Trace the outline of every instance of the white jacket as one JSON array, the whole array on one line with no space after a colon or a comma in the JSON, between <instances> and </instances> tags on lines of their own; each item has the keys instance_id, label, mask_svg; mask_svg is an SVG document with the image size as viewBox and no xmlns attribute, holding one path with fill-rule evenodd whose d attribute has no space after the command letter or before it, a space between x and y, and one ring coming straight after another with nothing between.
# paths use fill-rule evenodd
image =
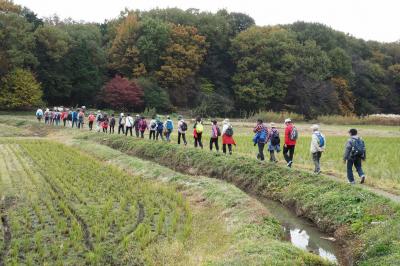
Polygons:
<instances>
[{"instance_id":1,"label":"white jacket","mask_svg":"<svg viewBox=\"0 0 400 266\"><path fill-rule=\"evenodd\" d=\"M125 126L128 127L133 127L134 119L130 116L129 115L126 119Z\"/></svg>"},{"instance_id":2,"label":"white jacket","mask_svg":"<svg viewBox=\"0 0 400 266\"><path fill-rule=\"evenodd\" d=\"M322 152L325 150L326 144L326 139L323 134L318 131L314 131L316 132L313 132L311 142L310 151L311 153ZM319 139L317 135L317 134L321 134L324 137L325 141L324 146L322 147L320 147L319 143Z\"/></svg>"}]
</instances>

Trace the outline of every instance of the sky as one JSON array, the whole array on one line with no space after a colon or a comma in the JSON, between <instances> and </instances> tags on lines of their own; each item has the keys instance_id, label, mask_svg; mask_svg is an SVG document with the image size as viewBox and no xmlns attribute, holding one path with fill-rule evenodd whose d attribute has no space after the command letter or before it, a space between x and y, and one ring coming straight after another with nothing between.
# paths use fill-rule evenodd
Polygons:
<instances>
[{"instance_id":1,"label":"sky","mask_svg":"<svg viewBox=\"0 0 400 266\"><path fill-rule=\"evenodd\" d=\"M317 22L325 24L333 28L367 40L373 40L385 42L392 42L400 40L400 24L399 20L400 0L394 0L239 0L138 0L14 0L15 3L28 7L41 17L46 17L56 14L63 19L70 18L79 21L83 20L89 22L102 22L106 19L116 18L124 8L146 10L154 8L177 7L182 9L195 8L205 11L214 12L225 7L228 11L246 13L255 19L257 26L294 23L296 21Z\"/></svg>"}]
</instances>

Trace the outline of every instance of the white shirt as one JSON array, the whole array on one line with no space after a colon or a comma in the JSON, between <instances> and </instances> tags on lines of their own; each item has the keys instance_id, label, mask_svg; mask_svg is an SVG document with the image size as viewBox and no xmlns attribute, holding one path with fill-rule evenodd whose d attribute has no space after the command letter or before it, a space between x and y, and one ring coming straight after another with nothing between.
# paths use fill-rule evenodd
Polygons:
<instances>
[{"instance_id":1,"label":"white shirt","mask_svg":"<svg viewBox=\"0 0 400 266\"><path fill-rule=\"evenodd\" d=\"M126 125L125 123L126 127L132 127L134 122L133 118L130 116L129 115L126 119Z\"/></svg>"}]
</instances>

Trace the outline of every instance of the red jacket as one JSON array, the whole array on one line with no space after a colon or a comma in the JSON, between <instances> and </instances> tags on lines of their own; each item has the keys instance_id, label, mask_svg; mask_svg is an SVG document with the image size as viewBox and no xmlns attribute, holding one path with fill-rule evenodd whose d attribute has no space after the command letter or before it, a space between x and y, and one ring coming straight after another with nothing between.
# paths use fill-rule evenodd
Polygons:
<instances>
[{"instance_id":1,"label":"red jacket","mask_svg":"<svg viewBox=\"0 0 400 266\"><path fill-rule=\"evenodd\" d=\"M294 127L292 124L288 124L285 129L285 144L288 145L296 145L296 140L291 140L290 137L292 130L293 126Z\"/></svg>"}]
</instances>

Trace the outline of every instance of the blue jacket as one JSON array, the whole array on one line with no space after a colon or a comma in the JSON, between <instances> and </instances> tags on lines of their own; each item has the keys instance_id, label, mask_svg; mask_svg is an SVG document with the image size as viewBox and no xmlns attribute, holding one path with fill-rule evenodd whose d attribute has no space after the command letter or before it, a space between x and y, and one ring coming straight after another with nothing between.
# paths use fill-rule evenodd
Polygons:
<instances>
[{"instance_id":1,"label":"blue jacket","mask_svg":"<svg viewBox=\"0 0 400 266\"><path fill-rule=\"evenodd\" d=\"M77 120L78 116L77 112L75 111L73 111L72 114L72 120Z\"/></svg>"}]
</instances>

